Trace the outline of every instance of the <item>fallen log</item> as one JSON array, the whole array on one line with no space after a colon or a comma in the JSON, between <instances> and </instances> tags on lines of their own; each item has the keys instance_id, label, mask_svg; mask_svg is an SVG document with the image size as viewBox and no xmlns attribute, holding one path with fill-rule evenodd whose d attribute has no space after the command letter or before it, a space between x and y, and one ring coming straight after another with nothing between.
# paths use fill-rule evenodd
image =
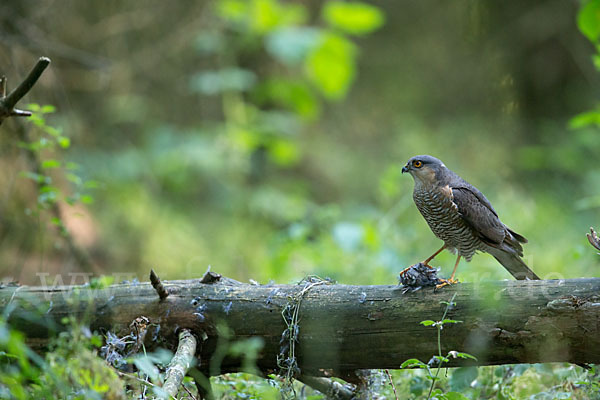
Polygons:
<instances>
[{"instance_id":1,"label":"fallen log","mask_svg":"<svg viewBox=\"0 0 600 400\"><path fill-rule=\"evenodd\" d=\"M416 358L426 362L438 353L436 327L421 325L422 320L438 321L448 306L446 318L463 322L445 324L441 333L441 344L444 355L451 351L465 352L474 355L478 360L451 358L446 366L552 362L600 363L600 278L558 280L463 283L436 290L429 288L405 293L396 286L349 286L320 281L298 285L260 285L244 284L216 275L208 284L195 280L161 282L168 296L161 299L150 283L121 284L95 290L87 286L33 287L0 287L0 310L13 327L23 332L32 346L43 346L51 332L61 329L61 318L69 316L88 321L92 329L119 334L130 332L130 323L140 317L148 318L148 334L144 336L146 349L161 346L176 349L178 333L183 329L206 338L198 355L203 361L201 371L210 376L209 361L217 348L218 338L217 323L225 323L233 334L232 340L260 337L264 343L256 364L265 373L292 366L300 368L301 374L347 376L358 369L397 369L407 359ZM240 359L225 356L220 366L220 373L235 371L240 367ZM455 297L452 305L443 304Z\"/></svg>"}]
</instances>

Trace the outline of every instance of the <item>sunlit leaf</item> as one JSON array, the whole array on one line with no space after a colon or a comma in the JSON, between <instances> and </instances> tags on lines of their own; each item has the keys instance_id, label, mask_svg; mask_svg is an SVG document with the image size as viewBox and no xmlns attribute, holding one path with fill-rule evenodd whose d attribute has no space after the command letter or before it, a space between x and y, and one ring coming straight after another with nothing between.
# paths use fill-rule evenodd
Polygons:
<instances>
[{"instance_id":1,"label":"sunlit leaf","mask_svg":"<svg viewBox=\"0 0 600 400\"><path fill-rule=\"evenodd\" d=\"M30 103L26 106L30 111L35 112L39 112L41 108L41 106L39 104L35 103Z\"/></svg>"},{"instance_id":2,"label":"sunlit leaf","mask_svg":"<svg viewBox=\"0 0 600 400\"><path fill-rule=\"evenodd\" d=\"M592 125L600 127L600 110L593 110L578 114L569 121L569 128L573 129L577 129Z\"/></svg>"},{"instance_id":3,"label":"sunlit leaf","mask_svg":"<svg viewBox=\"0 0 600 400\"><path fill-rule=\"evenodd\" d=\"M251 0L252 5L251 12L251 24L253 32L262 33L266 33L271 31L276 27L300 24L306 21L307 17L306 7L301 4L287 3L281 3L275 0Z\"/></svg>"},{"instance_id":4,"label":"sunlit leaf","mask_svg":"<svg viewBox=\"0 0 600 400\"><path fill-rule=\"evenodd\" d=\"M247 14L249 2L245 0L222 0L217 3L217 10L218 15L227 20L235 22L239 22L245 19Z\"/></svg>"},{"instance_id":5,"label":"sunlit leaf","mask_svg":"<svg viewBox=\"0 0 600 400\"><path fill-rule=\"evenodd\" d=\"M103 289L113 284L115 279L114 276L106 275L102 275L104 276L97 277L93 277L90 281L90 288L93 289Z\"/></svg>"},{"instance_id":6,"label":"sunlit leaf","mask_svg":"<svg viewBox=\"0 0 600 400\"><path fill-rule=\"evenodd\" d=\"M94 199L92 196L88 195L82 195L80 199L83 204L91 204L93 203Z\"/></svg>"},{"instance_id":7,"label":"sunlit leaf","mask_svg":"<svg viewBox=\"0 0 600 400\"><path fill-rule=\"evenodd\" d=\"M429 320L424 320L419 323L425 326L431 326L437 323L435 322L437 321Z\"/></svg>"},{"instance_id":8,"label":"sunlit leaf","mask_svg":"<svg viewBox=\"0 0 600 400\"><path fill-rule=\"evenodd\" d=\"M45 105L41 107L40 112L45 114L49 113L53 113L56 111L56 107L52 105Z\"/></svg>"},{"instance_id":9,"label":"sunlit leaf","mask_svg":"<svg viewBox=\"0 0 600 400\"><path fill-rule=\"evenodd\" d=\"M62 136L57 139L58 140L58 144L63 148L68 148L70 145L70 139L66 137Z\"/></svg>"},{"instance_id":10,"label":"sunlit leaf","mask_svg":"<svg viewBox=\"0 0 600 400\"><path fill-rule=\"evenodd\" d=\"M305 63L306 72L309 78L316 87L322 92L324 96L332 100L338 100L344 97L348 90L355 76L355 67L356 48L348 39L336 34L324 34L319 45L310 52Z\"/></svg>"},{"instance_id":11,"label":"sunlit leaf","mask_svg":"<svg viewBox=\"0 0 600 400\"><path fill-rule=\"evenodd\" d=\"M232 23L234 27L240 30L248 30L252 33L262 35L270 32L279 27L297 25L304 23L307 19L308 14L305 6L301 4L288 3L284 3L274 0L222 0L218 3L217 10L218 14L224 19Z\"/></svg>"},{"instance_id":12,"label":"sunlit leaf","mask_svg":"<svg viewBox=\"0 0 600 400\"><path fill-rule=\"evenodd\" d=\"M600 0L589 0L580 10L577 17L577 23L580 30L590 41L595 42L600 38Z\"/></svg>"},{"instance_id":13,"label":"sunlit leaf","mask_svg":"<svg viewBox=\"0 0 600 400\"><path fill-rule=\"evenodd\" d=\"M329 1L324 6L322 12L323 19L330 25L341 30L346 33L358 35L362 35L367 34L379 28L384 22L384 16L380 9L372 5L361 2Z\"/></svg>"},{"instance_id":14,"label":"sunlit leaf","mask_svg":"<svg viewBox=\"0 0 600 400\"><path fill-rule=\"evenodd\" d=\"M299 159L300 154L298 148L297 144L289 140L275 140L269 147L269 154L272 161L281 166L290 166L295 164Z\"/></svg>"},{"instance_id":15,"label":"sunlit leaf","mask_svg":"<svg viewBox=\"0 0 600 400\"><path fill-rule=\"evenodd\" d=\"M51 159L50 159L42 162L41 165L42 169L44 169L57 168L61 166L61 162L57 160Z\"/></svg>"},{"instance_id":16,"label":"sunlit leaf","mask_svg":"<svg viewBox=\"0 0 600 400\"><path fill-rule=\"evenodd\" d=\"M443 324L447 324L454 323L452 324L461 323L464 321L449 319L443 319L441 322L442 326Z\"/></svg>"}]
</instances>

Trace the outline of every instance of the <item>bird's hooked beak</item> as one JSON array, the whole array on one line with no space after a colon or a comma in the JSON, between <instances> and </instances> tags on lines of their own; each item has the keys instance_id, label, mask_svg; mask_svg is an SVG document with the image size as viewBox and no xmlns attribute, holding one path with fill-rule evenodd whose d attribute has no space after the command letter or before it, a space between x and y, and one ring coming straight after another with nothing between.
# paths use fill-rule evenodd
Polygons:
<instances>
[{"instance_id":1,"label":"bird's hooked beak","mask_svg":"<svg viewBox=\"0 0 600 400\"><path fill-rule=\"evenodd\" d=\"M408 173L409 171L409 165L408 163L402 168L401 172L402 170L402 173Z\"/></svg>"}]
</instances>

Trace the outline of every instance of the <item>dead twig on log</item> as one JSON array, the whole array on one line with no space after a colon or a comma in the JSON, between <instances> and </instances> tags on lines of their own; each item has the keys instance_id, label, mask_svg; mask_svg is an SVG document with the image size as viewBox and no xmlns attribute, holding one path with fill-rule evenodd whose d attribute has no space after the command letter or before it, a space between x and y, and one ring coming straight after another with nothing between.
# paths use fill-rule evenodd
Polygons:
<instances>
[{"instance_id":1,"label":"dead twig on log","mask_svg":"<svg viewBox=\"0 0 600 400\"><path fill-rule=\"evenodd\" d=\"M156 274L153 269L151 269L150 274L150 281L152 285L156 291L159 296L160 300L163 300L168 297L168 292L164 287L159 278Z\"/></svg>"}]
</instances>

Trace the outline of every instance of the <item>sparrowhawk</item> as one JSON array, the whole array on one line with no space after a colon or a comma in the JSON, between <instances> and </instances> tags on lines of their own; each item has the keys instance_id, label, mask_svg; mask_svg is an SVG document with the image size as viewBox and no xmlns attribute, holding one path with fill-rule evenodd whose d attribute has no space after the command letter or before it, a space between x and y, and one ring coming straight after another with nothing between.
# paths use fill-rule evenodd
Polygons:
<instances>
[{"instance_id":1,"label":"sparrowhawk","mask_svg":"<svg viewBox=\"0 0 600 400\"><path fill-rule=\"evenodd\" d=\"M495 210L485 196L477 189L448 168L437 158L427 155L419 155L411 158L402 169L402 173L409 172L414 180L413 200L435 235L444 242L444 246L423 262L427 267L429 262L443 250L447 249L458 255L449 283L455 283L455 273L461 257L469 261L478 250L492 255L517 279L540 279L522 260L523 252L521 243L527 243L527 239L513 231L501 222Z\"/></svg>"}]
</instances>

